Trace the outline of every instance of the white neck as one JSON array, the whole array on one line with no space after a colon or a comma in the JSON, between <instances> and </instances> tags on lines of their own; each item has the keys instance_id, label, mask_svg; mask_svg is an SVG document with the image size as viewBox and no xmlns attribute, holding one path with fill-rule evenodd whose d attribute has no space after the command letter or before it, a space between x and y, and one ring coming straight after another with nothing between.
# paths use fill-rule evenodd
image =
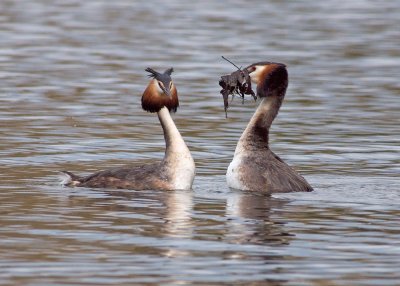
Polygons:
<instances>
[{"instance_id":1,"label":"white neck","mask_svg":"<svg viewBox=\"0 0 400 286\"><path fill-rule=\"evenodd\" d=\"M166 146L166 157L171 155L175 153L190 152L186 145L173 120L167 108L164 107L157 113L161 124L163 129Z\"/></svg>"},{"instance_id":2,"label":"white neck","mask_svg":"<svg viewBox=\"0 0 400 286\"><path fill-rule=\"evenodd\" d=\"M245 150L265 148L268 148L268 141L269 129L271 125L279 110L282 100L275 96L270 96L262 99L258 107L240 138L235 151L235 155Z\"/></svg>"},{"instance_id":3,"label":"white neck","mask_svg":"<svg viewBox=\"0 0 400 286\"><path fill-rule=\"evenodd\" d=\"M174 183L176 189L190 189L193 181L194 176L195 168L194 162L189 150L177 128L167 108L164 107L157 113L164 132L164 136L166 144L166 148L164 160L171 169L171 175L173 179Z\"/></svg>"}]
</instances>

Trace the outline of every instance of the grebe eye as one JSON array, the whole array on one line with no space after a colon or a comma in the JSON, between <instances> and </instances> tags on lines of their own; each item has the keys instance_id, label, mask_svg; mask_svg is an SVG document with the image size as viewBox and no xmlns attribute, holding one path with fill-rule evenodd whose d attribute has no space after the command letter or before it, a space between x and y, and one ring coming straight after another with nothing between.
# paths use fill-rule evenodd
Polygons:
<instances>
[{"instance_id":1,"label":"grebe eye","mask_svg":"<svg viewBox=\"0 0 400 286\"><path fill-rule=\"evenodd\" d=\"M171 89L173 84L174 83L170 82L169 87Z\"/></svg>"},{"instance_id":2,"label":"grebe eye","mask_svg":"<svg viewBox=\"0 0 400 286\"><path fill-rule=\"evenodd\" d=\"M161 89L164 87L163 83L160 81L158 81L158 84Z\"/></svg>"}]
</instances>

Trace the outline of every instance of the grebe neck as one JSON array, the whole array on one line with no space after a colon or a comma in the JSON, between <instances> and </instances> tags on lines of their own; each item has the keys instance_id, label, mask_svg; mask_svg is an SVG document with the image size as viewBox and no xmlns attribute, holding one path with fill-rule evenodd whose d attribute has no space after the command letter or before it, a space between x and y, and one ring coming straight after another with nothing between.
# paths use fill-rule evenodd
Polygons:
<instances>
[{"instance_id":1,"label":"grebe neck","mask_svg":"<svg viewBox=\"0 0 400 286\"><path fill-rule=\"evenodd\" d=\"M190 152L178 130L167 108L163 107L158 113L158 116L163 129L166 146L165 155L163 161L164 166L168 169L170 179L171 189L187 190L191 189L195 173L195 164Z\"/></svg>"},{"instance_id":2,"label":"grebe neck","mask_svg":"<svg viewBox=\"0 0 400 286\"><path fill-rule=\"evenodd\" d=\"M277 115L283 100L283 96L278 96L268 96L263 98L242 135L239 141L235 151L235 155L243 151L251 151L269 149L269 130L271 125L273 121Z\"/></svg>"},{"instance_id":3,"label":"grebe neck","mask_svg":"<svg viewBox=\"0 0 400 286\"><path fill-rule=\"evenodd\" d=\"M167 108L163 106L157 114L162 127L166 144L165 158L176 155L176 154L189 153L190 155L190 152L184 141L173 120Z\"/></svg>"}]
</instances>

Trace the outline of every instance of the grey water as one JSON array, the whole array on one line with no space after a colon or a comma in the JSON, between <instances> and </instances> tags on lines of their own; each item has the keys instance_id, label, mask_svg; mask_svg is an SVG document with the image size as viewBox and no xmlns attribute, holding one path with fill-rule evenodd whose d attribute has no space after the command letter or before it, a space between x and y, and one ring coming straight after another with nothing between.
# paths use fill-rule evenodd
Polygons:
<instances>
[{"instance_id":1,"label":"grey water","mask_svg":"<svg viewBox=\"0 0 400 286\"><path fill-rule=\"evenodd\" d=\"M398 1L200 1L56 0L20 1L4 0L0 5L0 285L400 285L400 80L400 6ZM289 87L284 103L271 131L271 149L303 174L316 190L310 193L296 193L268 196L231 190L226 185L224 175L239 137L257 105L251 98L232 100L226 119L217 81L221 75L234 71L234 67L220 58L223 54L241 67L261 60L286 63L289 73ZM146 192L106 189L67 188L60 186L59 169L83 174L136 161L148 162L162 158L164 149L162 130L155 115L141 111L140 98L147 83L146 66L161 70L174 67L173 77L180 96L180 108L173 117L191 151L197 166L197 174L192 191Z\"/></svg>"}]
</instances>

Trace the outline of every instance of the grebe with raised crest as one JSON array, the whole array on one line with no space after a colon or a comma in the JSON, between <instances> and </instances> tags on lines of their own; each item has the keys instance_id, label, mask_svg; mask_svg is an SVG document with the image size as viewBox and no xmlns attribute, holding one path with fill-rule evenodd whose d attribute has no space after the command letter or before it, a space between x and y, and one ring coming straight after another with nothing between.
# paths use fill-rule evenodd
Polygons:
<instances>
[{"instance_id":1,"label":"grebe with raised crest","mask_svg":"<svg viewBox=\"0 0 400 286\"><path fill-rule=\"evenodd\" d=\"M250 80L257 85L257 89L256 96L262 100L240 138L236 147L233 159L228 168L226 173L227 183L229 187L236 189L269 193L280 192L289 192L312 191L312 188L303 177L270 150L269 145L269 130L273 121L277 115L284 98L288 84L288 73L285 65L280 63L266 62L261 62L250 65L242 70L240 69L232 74L221 77L220 84L224 89L220 91L224 95L225 107L227 107L227 95L235 92L243 94L255 94L251 89Z\"/></svg>"},{"instance_id":2,"label":"grebe with raised crest","mask_svg":"<svg viewBox=\"0 0 400 286\"><path fill-rule=\"evenodd\" d=\"M179 105L177 90L171 78L173 68L167 69L164 73L160 73L150 68L146 69L152 79L143 93L141 101L143 110L157 114L163 130L166 144L165 156L161 162L153 163L139 166L131 165L114 168L98 172L88 176L82 177L75 175L67 171L62 171L67 177L63 185L72 186L98 188L113 188L143 190L187 190L191 189L195 174L195 164L190 152L175 124L169 112L171 111L175 112Z\"/></svg>"}]
</instances>

